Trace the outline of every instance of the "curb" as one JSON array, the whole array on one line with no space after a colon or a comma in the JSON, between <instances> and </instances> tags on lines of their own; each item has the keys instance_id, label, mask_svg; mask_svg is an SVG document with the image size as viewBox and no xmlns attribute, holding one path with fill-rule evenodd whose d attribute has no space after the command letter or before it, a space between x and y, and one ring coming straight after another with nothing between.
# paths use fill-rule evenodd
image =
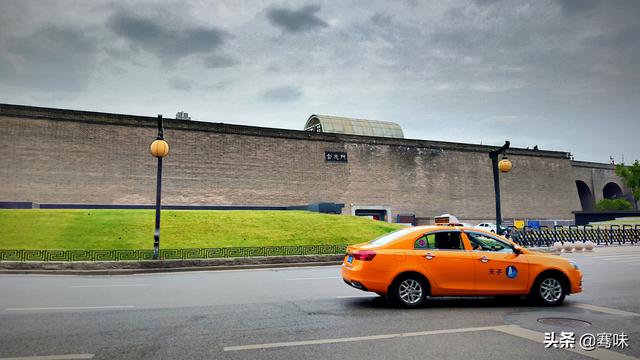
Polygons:
<instances>
[{"instance_id":1,"label":"curb","mask_svg":"<svg viewBox=\"0 0 640 360\"><path fill-rule=\"evenodd\" d=\"M325 266L333 266L341 264L344 255L320 255L310 256L275 257L234 258L226 259L188 260L170 260L137 262L131 261L109 262L6 262L0 262L0 274L12 274L16 275L29 274L72 275L126 275L146 273L167 273L176 272L199 271L245 270L258 269Z\"/></svg>"},{"instance_id":2,"label":"curb","mask_svg":"<svg viewBox=\"0 0 640 360\"><path fill-rule=\"evenodd\" d=\"M26 275L30 274L61 275L128 275L148 273L169 273L201 271L217 271L240 270L263 269L272 269L302 267L331 266L341 265L341 261L333 262L313 262L297 263L275 264L247 265L225 266L213 266L170 268L131 269L95 270L20 270L0 269L0 275Z\"/></svg>"}]
</instances>

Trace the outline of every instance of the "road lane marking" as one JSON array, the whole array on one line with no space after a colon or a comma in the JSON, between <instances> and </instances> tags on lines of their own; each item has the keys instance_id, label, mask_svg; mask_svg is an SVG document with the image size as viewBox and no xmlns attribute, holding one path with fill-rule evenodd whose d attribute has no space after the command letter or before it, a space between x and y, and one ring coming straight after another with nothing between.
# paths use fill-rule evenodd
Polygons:
<instances>
[{"instance_id":1,"label":"road lane marking","mask_svg":"<svg viewBox=\"0 0 640 360\"><path fill-rule=\"evenodd\" d=\"M605 313L613 315L630 316L640 316L640 314L611 308L599 306L583 303L572 303L571 306L593 311Z\"/></svg>"},{"instance_id":2,"label":"road lane marking","mask_svg":"<svg viewBox=\"0 0 640 360\"><path fill-rule=\"evenodd\" d=\"M334 268L338 269L342 266L336 262L336 264L328 265L300 266L282 267L258 268L239 269L201 270L197 269L192 271L160 272L139 273L123 275L120 276L143 276L176 275L194 275L195 273L199 274L214 273L245 272L258 271L269 271L278 272L291 270L292 271L304 269L327 269ZM44 275L48 277L53 275Z\"/></svg>"},{"instance_id":3,"label":"road lane marking","mask_svg":"<svg viewBox=\"0 0 640 360\"><path fill-rule=\"evenodd\" d=\"M73 288L103 288L122 287L141 287L152 286L149 284L109 284L107 285L75 285L70 287Z\"/></svg>"},{"instance_id":4,"label":"road lane marking","mask_svg":"<svg viewBox=\"0 0 640 360\"><path fill-rule=\"evenodd\" d=\"M0 360L65 360L88 359L92 359L94 356L94 354L68 354L64 355L59 355L37 356L18 357L4 358L0 358Z\"/></svg>"},{"instance_id":5,"label":"road lane marking","mask_svg":"<svg viewBox=\"0 0 640 360\"><path fill-rule=\"evenodd\" d=\"M361 295L347 295L337 296L335 297L339 299L358 298L370 298L379 297L378 295L370 294L365 294Z\"/></svg>"},{"instance_id":6,"label":"road lane marking","mask_svg":"<svg viewBox=\"0 0 640 360\"><path fill-rule=\"evenodd\" d=\"M621 259L636 258L640 257L640 255L638 254L627 254L623 255L601 255L596 257L605 260Z\"/></svg>"},{"instance_id":7,"label":"road lane marking","mask_svg":"<svg viewBox=\"0 0 640 360\"><path fill-rule=\"evenodd\" d=\"M112 309L121 309L134 308L134 305L118 305L114 306L98 306L76 307L42 307L20 308L6 308L5 311L35 311L58 310L89 310Z\"/></svg>"},{"instance_id":8,"label":"road lane marking","mask_svg":"<svg viewBox=\"0 0 640 360\"><path fill-rule=\"evenodd\" d=\"M296 281L313 280L317 280L336 279L341 279L341 277L337 277L333 276L335 277L318 277L300 278L290 278L286 280L291 281Z\"/></svg>"},{"instance_id":9,"label":"road lane marking","mask_svg":"<svg viewBox=\"0 0 640 360\"><path fill-rule=\"evenodd\" d=\"M523 328L517 325L497 325L499 326L476 327L436 330L418 332L385 334L355 337L320 339L298 341L255 344L223 347L223 351L228 352L234 351L255 350L303 346L331 344L365 341L415 337L472 332L479 332L488 330L501 332L510 335L530 340L543 345L545 337L544 333ZM637 358L601 348L597 348L591 351L587 351L580 348L571 348L567 349L560 349L577 353L581 355L600 360L638 360Z\"/></svg>"},{"instance_id":10,"label":"road lane marking","mask_svg":"<svg viewBox=\"0 0 640 360\"><path fill-rule=\"evenodd\" d=\"M624 354L601 348L596 348L590 352L577 347L575 348L569 348L563 349L588 357L601 360L638 360L638 358L630 356ZM496 326L491 330L499 331L511 335L530 340L544 345L545 334L541 332L526 329L516 325L505 325L503 326Z\"/></svg>"},{"instance_id":11,"label":"road lane marking","mask_svg":"<svg viewBox=\"0 0 640 360\"><path fill-rule=\"evenodd\" d=\"M592 258L596 258L606 260L604 259L618 258L633 257L637 257L640 255L638 254L612 254L608 255L596 254L585 254L584 253L585 257Z\"/></svg>"},{"instance_id":12,"label":"road lane marking","mask_svg":"<svg viewBox=\"0 0 640 360\"><path fill-rule=\"evenodd\" d=\"M455 333L473 332L494 329L496 326L490 326L488 327L476 327L452 329L435 330L429 331L405 333L399 333L375 335L355 337L309 340L301 341L283 342L256 344L224 347L222 351L235 351L289 347L328 344L386 339L425 336Z\"/></svg>"}]
</instances>

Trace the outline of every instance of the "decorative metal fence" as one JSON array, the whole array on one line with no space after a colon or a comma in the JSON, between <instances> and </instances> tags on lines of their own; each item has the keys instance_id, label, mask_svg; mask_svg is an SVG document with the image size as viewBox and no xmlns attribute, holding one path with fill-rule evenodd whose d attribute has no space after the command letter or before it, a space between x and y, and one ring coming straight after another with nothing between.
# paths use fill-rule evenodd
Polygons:
<instances>
[{"instance_id":1,"label":"decorative metal fence","mask_svg":"<svg viewBox=\"0 0 640 360\"><path fill-rule=\"evenodd\" d=\"M525 247L533 247L550 246L557 241L563 242L591 241L599 245L622 244L640 244L640 225L612 225L607 228L597 228L587 225L585 226L556 226L552 229L542 225L538 230L527 227L521 230L515 230L512 235L512 240ZM206 259L277 256L310 255L330 255L345 254L347 244L336 244L334 245L310 245L288 246L254 247L202 248L176 249L160 249L160 259L167 260ZM153 259L153 250L0 250L0 261L35 261L48 262L71 261L141 261Z\"/></svg>"},{"instance_id":2,"label":"decorative metal fence","mask_svg":"<svg viewBox=\"0 0 640 360\"><path fill-rule=\"evenodd\" d=\"M347 245L343 244L335 245L310 245L288 246L254 247L203 248L177 249L160 249L160 259L167 260L196 259L206 259L273 256L308 255L332 255L345 253ZM53 261L140 261L153 259L153 250L0 250L0 261L42 261L46 262Z\"/></svg>"},{"instance_id":3,"label":"decorative metal fence","mask_svg":"<svg viewBox=\"0 0 640 360\"><path fill-rule=\"evenodd\" d=\"M607 228L595 228L589 225L579 226L572 225L568 227L556 226L552 229L542 225L539 229L534 229L527 227L521 230L516 230L512 236L512 240L521 245L526 247L533 246L539 247L544 246L549 246L558 241L562 243L569 242L574 243L578 241L586 242L591 241L599 245L624 244L638 244L640 241L640 225L612 225Z\"/></svg>"}]
</instances>

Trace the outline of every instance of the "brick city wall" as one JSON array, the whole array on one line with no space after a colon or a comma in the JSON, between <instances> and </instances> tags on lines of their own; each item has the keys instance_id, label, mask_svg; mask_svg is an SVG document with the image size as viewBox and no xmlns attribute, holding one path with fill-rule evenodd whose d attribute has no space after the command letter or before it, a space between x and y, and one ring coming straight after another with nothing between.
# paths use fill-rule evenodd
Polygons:
<instances>
[{"instance_id":1,"label":"brick city wall","mask_svg":"<svg viewBox=\"0 0 640 360\"><path fill-rule=\"evenodd\" d=\"M594 163L589 162L573 161L572 166L575 180L579 180L585 183L594 196L595 202L602 200L604 198L603 189L609 183L615 183L624 191L627 198L629 200L633 203L632 197L629 197L630 193L621 180L615 173L615 165Z\"/></svg>"},{"instance_id":2,"label":"brick city wall","mask_svg":"<svg viewBox=\"0 0 640 360\"><path fill-rule=\"evenodd\" d=\"M392 219L398 213L414 213L419 217L429 217L450 212L464 219L491 219L494 215L494 199L491 167L487 146L403 139L391 139L274 129L166 119L165 136L172 149L164 164L163 204L252 205L291 205L324 202L345 203L344 213L351 213L352 206L384 206L392 208ZM156 161L149 153L148 146L157 133L155 118L7 105L0 105L0 143L3 155L0 170L0 201L29 201L44 203L150 204L154 203ZM572 219L571 210L581 210L572 165L566 153L512 149L508 154L514 165L512 172L501 176L504 218ZM340 151L348 154L348 163L325 162L325 151Z\"/></svg>"}]
</instances>

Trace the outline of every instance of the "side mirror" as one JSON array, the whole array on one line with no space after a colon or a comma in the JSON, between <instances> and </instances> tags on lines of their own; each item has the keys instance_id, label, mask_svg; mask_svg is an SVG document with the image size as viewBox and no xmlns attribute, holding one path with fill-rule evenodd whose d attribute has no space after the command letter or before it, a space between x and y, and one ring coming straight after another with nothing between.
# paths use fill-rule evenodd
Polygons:
<instances>
[{"instance_id":1,"label":"side mirror","mask_svg":"<svg viewBox=\"0 0 640 360\"><path fill-rule=\"evenodd\" d=\"M517 247L513 247L513 252L518 255L521 254L522 254L522 252L521 248Z\"/></svg>"}]
</instances>

